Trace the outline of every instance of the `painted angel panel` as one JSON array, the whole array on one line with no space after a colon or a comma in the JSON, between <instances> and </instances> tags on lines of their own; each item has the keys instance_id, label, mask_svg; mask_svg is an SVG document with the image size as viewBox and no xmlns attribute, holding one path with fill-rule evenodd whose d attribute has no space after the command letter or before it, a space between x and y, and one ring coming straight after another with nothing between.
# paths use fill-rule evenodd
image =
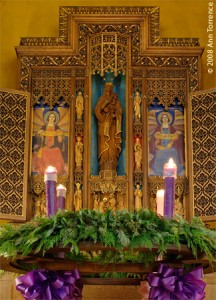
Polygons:
<instances>
[{"instance_id":1,"label":"painted angel panel","mask_svg":"<svg viewBox=\"0 0 216 300\"><path fill-rule=\"evenodd\" d=\"M173 158L173 159L177 166L177 173L179 176L183 176L185 171L185 158L184 135L184 114L182 109L173 108L166 111L159 109L150 109L148 113L148 126L149 158L149 176L163 176L163 168L164 164L168 162L169 158Z\"/></svg>"},{"instance_id":2,"label":"painted angel panel","mask_svg":"<svg viewBox=\"0 0 216 300\"><path fill-rule=\"evenodd\" d=\"M34 109L33 114L33 139L32 144L33 148L32 153L32 174L44 174L45 169L49 166L55 166L58 174L68 174L68 144L69 122L69 107L57 107L50 110L44 107L43 108L39 107Z\"/></svg>"}]
</instances>

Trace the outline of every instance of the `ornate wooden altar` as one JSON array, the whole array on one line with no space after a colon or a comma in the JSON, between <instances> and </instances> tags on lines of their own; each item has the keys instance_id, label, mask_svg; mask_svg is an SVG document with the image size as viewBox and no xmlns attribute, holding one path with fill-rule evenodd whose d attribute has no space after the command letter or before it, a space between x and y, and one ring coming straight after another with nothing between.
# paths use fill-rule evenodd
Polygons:
<instances>
[{"instance_id":1,"label":"ornate wooden altar","mask_svg":"<svg viewBox=\"0 0 216 300\"><path fill-rule=\"evenodd\" d=\"M181 245L180 248L173 245L167 249L167 255L171 255L173 259L160 259L155 261L150 264L138 263L132 262L116 263L112 262L108 263L78 261L64 258L64 254L71 251L70 247L57 247L48 250L45 257L40 251L38 254L33 253L26 256L19 255L15 258L7 258L1 257L0 260L2 269L6 271L23 274L32 268L43 269L52 271L69 270L78 269L82 277L83 284L104 285L139 285L140 283L149 273L156 272L160 264L167 264L174 268L194 268L197 266L202 266L205 274L211 273L215 271L215 263L209 263L209 260L199 253L199 257L195 259L190 249L185 245ZM80 242L79 247L80 251L116 251L116 248L105 246L100 243L84 242ZM122 272L130 274L133 274L133 277L123 278L106 278L95 276L106 272L113 273ZM157 252L159 248L155 246L150 249L146 247L141 247L133 250L136 251L146 253L146 255L151 252ZM59 253L59 257L55 256ZM125 248L126 252L129 249Z\"/></svg>"},{"instance_id":2,"label":"ornate wooden altar","mask_svg":"<svg viewBox=\"0 0 216 300\"><path fill-rule=\"evenodd\" d=\"M43 175L34 164L34 159L40 155L37 139L37 132L43 124L44 112L58 112L58 124L64 135L63 171L59 172L58 181L67 187L66 207L74 210L77 189L81 196L81 207L93 209L97 204L105 211L107 199L114 202L114 210L124 208L135 209L135 189L139 186L141 193L141 206L155 209L155 201L157 190L164 187L162 175L151 169L150 162L153 156L150 141L153 129L157 126L156 117L162 112L169 114L184 137L184 141L181 150L183 154L183 168L176 181L176 202L177 212L188 219L194 214L206 217L205 206L209 206L208 217L215 213L215 203L207 204L208 198L204 198L204 208L196 198L201 194L193 193L192 134L188 134L191 127L191 111L189 95L200 89L200 60L203 50L200 46L198 38L160 38L159 7L69 7L62 6L59 11L59 37L21 38L20 45L16 47L19 64L19 81L21 91L30 93L30 110L28 107L28 117L23 118L29 133L24 140L29 149L25 160L26 174L24 180L28 185L28 207L33 208L28 217L44 214L45 190ZM94 110L98 99L103 92L104 81L112 83L122 105L122 150L118 160L118 166L116 170L108 168L101 173L99 169L97 153L97 126ZM14 211L10 202L6 198L1 205L1 217L8 219L25 219L26 204L22 201L27 189L20 191L19 205L22 209ZM142 149L138 164L136 160L135 145L137 141ZM82 144L82 151L80 161L76 152L78 142ZM6 179L9 186L16 184L16 179ZM135 110L135 99L138 99L139 113ZM15 161L15 154L12 154L11 161ZM196 131L197 122L191 129ZM199 164L198 152L195 159ZM14 110L20 104L14 103ZM5 125L10 117L5 117ZM78 107L80 98L83 103ZM3 166L7 174L9 169ZM9 189L3 186L3 192ZM8 101L6 96L3 101Z\"/></svg>"}]
</instances>

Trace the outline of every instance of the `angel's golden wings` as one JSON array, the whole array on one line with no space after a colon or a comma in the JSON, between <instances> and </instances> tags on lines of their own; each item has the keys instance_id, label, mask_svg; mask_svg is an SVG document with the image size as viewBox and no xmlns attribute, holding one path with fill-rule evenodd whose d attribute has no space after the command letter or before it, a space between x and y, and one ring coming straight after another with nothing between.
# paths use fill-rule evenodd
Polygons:
<instances>
[{"instance_id":1,"label":"angel's golden wings","mask_svg":"<svg viewBox=\"0 0 216 300\"><path fill-rule=\"evenodd\" d=\"M59 127L63 132L65 136L68 136L69 128L69 109L66 107L59 107L57 111L59 115L59 120L57 124ZM37 133L45 123L44 116L44 108L37 108L33 110L33 135L36 135Z\"/></svg>"}]
</instances>

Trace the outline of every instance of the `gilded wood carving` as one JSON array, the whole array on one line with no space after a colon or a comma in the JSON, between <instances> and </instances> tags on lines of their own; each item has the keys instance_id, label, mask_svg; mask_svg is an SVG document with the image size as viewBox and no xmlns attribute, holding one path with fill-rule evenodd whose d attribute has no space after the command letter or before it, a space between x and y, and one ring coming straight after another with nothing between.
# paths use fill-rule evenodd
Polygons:
<instances>
[{"instance_id":1,"label":"gilded wood carving","mask_svg":"<svg viewBox=\"0 0 216 300\"><path fill-rule=\"evenodd\" d=\"M135 199L134 192L138 185L141 191L139 201L139 206L153 208L157 189L162 185L162 177L158 174L149 174L149 112L157 99L157 105L167 114L172 106L176 105L176 112L182 111L181 117L185 119L183 132L188 129L189 123L187 116L187 105L189 93L199 90L200 75L199 62L203 50L200 46L198 38L161 38L159 27L159 7L69 7L60 7L59 24L59 37L28 38L21 38L20 44L16 49L20 65L20 89L31 92L31 106L33 111L40 104L45 108L52 110L56 107L68 107L68 167L64 179L68 188L67 207L74 209L74 194L79 183L82 193L82 207L95 208L99 206L101 210L126 208L135 209ZM102 95L104 81L112 81L115 91L120 100L123 112L122 127L122 150L118 160L118 170L103 168L103 173L99 172L97 155L93 153L97 150L96 119L94 113L97 99ZM184 162L185 173L179 174L177 182L176 197L183 209L182 215L188 218L194 213L187 204L192 201L188 192L188 180L192 175L192 170L187 158ZM36 192L38 184L44 178L30 175L31 190ZM188 156L190 142L186 136L182 151ZM78 107L78 96L82 96L82 108ZM78 153L77 142L82 143L82 151ZM37 196L33 192L33 201L37 203ZM136 96L139 100L135 106Z\"/></svg>"},{"instance_id":2,"label":"gilded wood carving","mask_svg":"<svg viewBox=\"0 0 216 300\"><path fill-rule=\"evenodd\" d=\"M28 203L29 201L27 191L28 166L26 163L29 159L29 132L28 132L30 108L29 107L29 93L4 89L6 90L0 90L0 102L1 120L0 124L1 140L1 145L0 166L1 170L0 185L0 218L5 219L10 219L20 221L25 221L28 213Z\"/></svg>"}]
</instances>

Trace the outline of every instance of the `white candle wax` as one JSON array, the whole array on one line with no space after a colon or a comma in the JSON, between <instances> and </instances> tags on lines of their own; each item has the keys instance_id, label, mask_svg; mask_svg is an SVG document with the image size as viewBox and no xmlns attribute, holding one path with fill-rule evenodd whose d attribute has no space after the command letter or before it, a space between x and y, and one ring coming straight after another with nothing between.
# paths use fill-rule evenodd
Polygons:
<instances>
[{"instance_id":1,"label":"white candle wax","mask_svg":"<svg viewBox=\"0 0 216 300\"><path fill-rule=\"evenodd\" d=\"M66 198L66 190L67 190L65 186L61 184L60 183L57 187L57 198L58 196Z\"/></svg>"},{"instance_id":2,"label":"white candle wax","mask_svg":"<svg viewBox=\"0 0 216 300\"><path fill-rule=\"evenodd\" d=\"M156 198L157 208L157 214L163 216L164 216L164 191L162 188L161 190L157 190Z\"/></svg>"}]
</instances>

